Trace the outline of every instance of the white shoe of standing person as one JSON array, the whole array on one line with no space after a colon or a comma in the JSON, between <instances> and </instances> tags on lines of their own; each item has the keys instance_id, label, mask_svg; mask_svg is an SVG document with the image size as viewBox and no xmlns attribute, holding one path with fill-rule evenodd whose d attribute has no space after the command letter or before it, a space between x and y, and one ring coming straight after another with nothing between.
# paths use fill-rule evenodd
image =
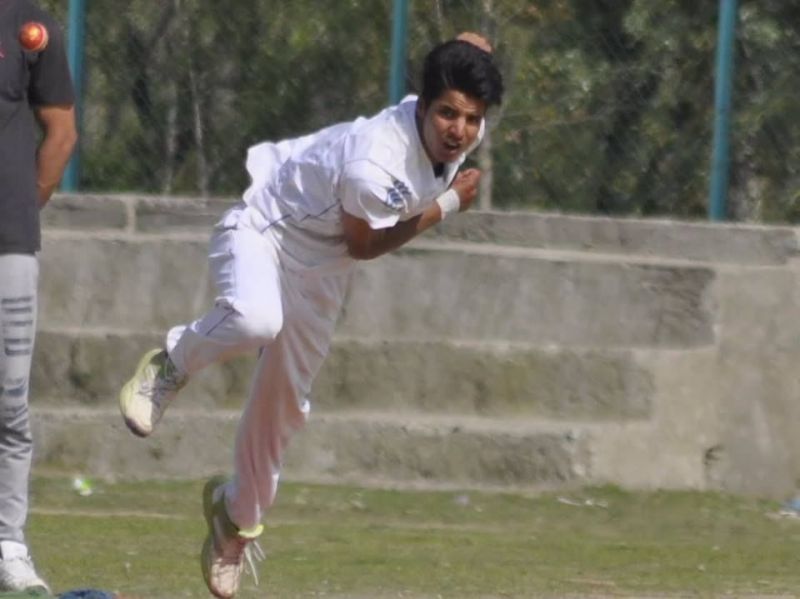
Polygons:
<instances>
[{"instance_id":1,"label":"white shoe of standing person","mask_svg":"<svg viewBox=\"0 0 800 599\"><path fill-rule=\"evenodd\" d=\"M40 590L49 594L50 590L47 584L36 572L27 547L21 543L10 541L1 541L0 546L0 591L9 591L18 592Z\"/></svg>"}]
</instances>

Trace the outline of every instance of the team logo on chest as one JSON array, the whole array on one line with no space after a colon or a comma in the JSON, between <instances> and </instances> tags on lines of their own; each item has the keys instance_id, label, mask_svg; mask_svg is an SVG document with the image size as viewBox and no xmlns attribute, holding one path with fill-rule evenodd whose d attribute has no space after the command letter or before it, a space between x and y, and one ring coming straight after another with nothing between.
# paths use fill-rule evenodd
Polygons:
<instances>
[{"instance_id":1,"label":"team logo on chest","mask_svg":"<svg viewBox=\"0 0 800 599\"><path fill-rule=\"evenodd\" d=\"M391 208L398 211L402 209L407 201L412 198L412 193L405 183L397 179L393 179L392 186L388 189L385 203Z\"/></svg>"}]
</instances>

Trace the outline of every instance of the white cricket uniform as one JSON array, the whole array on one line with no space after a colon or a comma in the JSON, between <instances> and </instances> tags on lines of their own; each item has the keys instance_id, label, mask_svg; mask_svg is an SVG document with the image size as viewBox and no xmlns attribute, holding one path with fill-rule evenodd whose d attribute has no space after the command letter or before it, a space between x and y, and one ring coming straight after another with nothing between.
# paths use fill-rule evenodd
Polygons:
<instances>
[{"instance_id":1,"label":"white cricket uniform","mask_svg":"<svg viewBox=\"0 0 800 599\"><path fill-rule=\"evenodd\" d=\"M283 454L292 433L302 427L308 417L310 388L328 350L354 261L347 253L342 224L343 211L367 221L373 229L387 228L421 213L448 187L466 156L445 166L442 176L437 177L420 139L415 122L416 96L409 96L397 105L387 108L373 117L338 124L297 139L256 145L249 150L246 165L252 181L240 204L227 212L215 227L209 255L210 270L218 291L214 308L190 325L175 327L167 334L167 349L175 365L188 374L248 350L261 349L258 365L236 438L234 479L225 492L230 518L243 529L257 525L275 497Z\"/></svg>"}]
</instances>

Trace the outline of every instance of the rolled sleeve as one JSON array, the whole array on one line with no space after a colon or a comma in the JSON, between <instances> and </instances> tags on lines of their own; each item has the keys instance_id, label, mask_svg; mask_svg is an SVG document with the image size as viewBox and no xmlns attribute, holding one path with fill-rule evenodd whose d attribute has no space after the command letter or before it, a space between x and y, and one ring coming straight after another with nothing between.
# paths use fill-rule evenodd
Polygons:
<instances>
[{"instance_id":1,"label":"rolled sleeve","mask_svg":"<svg viewBox=\"0 0 800 599\"><path fill-rule=\"evenodd\" d=\"M374 229L388 228L394 226L407 211L411 192L405 184L391 176L388 172L367 161L358 161L346 165L339 187L339 191L344 211L351 215L364 220Z\"/></svg>"}]
</instances>

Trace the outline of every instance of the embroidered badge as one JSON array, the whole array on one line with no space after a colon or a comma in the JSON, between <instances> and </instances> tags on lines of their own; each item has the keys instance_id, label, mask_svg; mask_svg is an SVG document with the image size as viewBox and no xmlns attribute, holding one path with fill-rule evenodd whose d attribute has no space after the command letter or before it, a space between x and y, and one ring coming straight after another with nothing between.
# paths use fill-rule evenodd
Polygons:
<instances>
[{"instance_id":1,"label":"embroidered badge","mask_svg":"<svg viewBox=\"0 0 800 599\"><path fill-rule=\"evenodd\" d=\"M398 211L402 210L407 200L412 197L411 191L405 183L393 178L392 187L388 189L385 204L394 210Z\"/></svg>"}]
</instances>

